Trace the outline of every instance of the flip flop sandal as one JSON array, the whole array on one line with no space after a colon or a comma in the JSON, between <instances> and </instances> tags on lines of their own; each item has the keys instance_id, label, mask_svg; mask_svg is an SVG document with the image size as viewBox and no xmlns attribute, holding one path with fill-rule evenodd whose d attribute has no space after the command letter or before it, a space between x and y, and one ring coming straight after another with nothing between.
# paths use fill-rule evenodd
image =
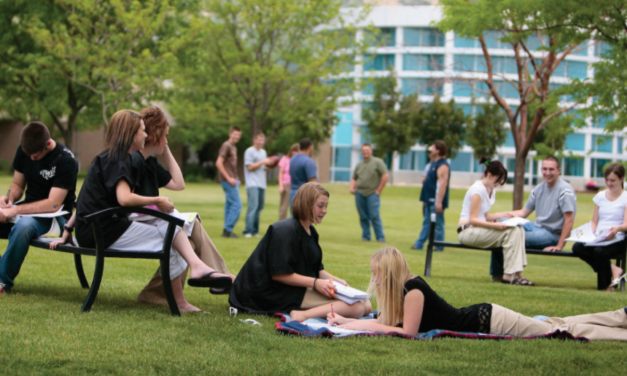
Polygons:
<instances>
[{"instance_id":1,"label":"flip flop sandal","mask_svg":"<svg viewBox=\"0 0 627 376\"><path fill-rule=\"evenodd\" d=\"M224 288L212 288L214 287L210 288L210 293L214 295L228 295L230 292L230 287Z\"/></svg>"},{"instance_id":2,"label":"flip flop sandal","mask_svg":"<svg viewBox=\"0 0 627 376\"><path fill-rule=\"evenodd\" d=\"M206 274L200 278L192 278L188 279L188 285L194 287L202 287L226 288L232 286L232 279L229 277L219 277L211 278L211 274L218 273L217 271L213 271Z\"/></svg>"},{"instance_id":3,"label":"flip flop sandal","mask_svg":"<svg viewBox=\"0 0 627 376\"><path fill-rule=\"evenodd\" d=\"M535 286L535 284L527 279L525 278L521 278L523 279L519 279L519 285L526 286Z\"/></svg>"}]
</instances>

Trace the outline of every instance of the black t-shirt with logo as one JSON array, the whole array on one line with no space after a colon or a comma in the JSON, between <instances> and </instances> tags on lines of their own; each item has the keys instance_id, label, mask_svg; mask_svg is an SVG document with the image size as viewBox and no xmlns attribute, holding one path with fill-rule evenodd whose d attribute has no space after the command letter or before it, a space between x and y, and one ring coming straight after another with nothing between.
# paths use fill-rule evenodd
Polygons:
<instances>
[{"instance_id":1,"label":"black t-shirt with logo","mask_svg":"<svg viewBox=\"0 0 627 376\"><path fill-rule=\"evenodd\" d=\"M25 175L26 189L24 203L30 203L40 201L48 198L52 188L66 189L68 192L62 204L65 211L72 213L76 197L75 193L77 180L78 164L71 151L57 141L55 148L44 156L41 160L33 161L22 149L20 144L17 150L13 163L13 169ZM69 219L72 214L68 214L65 218Z\"/></svg>"},{"instance_id":2,"label":"black t-shirt with logo","mask_svg":"<svg viewBox=\"0 0 627 376\"><path fill-rule=\"evenodd\" d=\"M240 271L230 291L229 304L243 311L259 314L268 314L280 312L289 312L295 309L300 309L306 291L306 287L290 286L271 279L274 275L295 273L309 277L318 278L320 271L324 269L322 261L322 251L319 245L319 238L314 226L310 226L311 236L307 233L299 221L293 217L271 224L266 233Z\"/></svg>"},{"instance_id":3,"label":"black t-shirt with logo","mask_svg":"<svg viewBox=\"0 0 627 376\"><path fill-rule=\"evenodd\" d=\"M95 157L85 179L78 198L76 213L76 235L79 245L83 247L95 247L95 241L91 226L85 222L84 217L91 214L107 209L121 206L117 200L116 188L119 181L124 179L134 190L137 172L132 166L131 155L127 153L117 159L108 157L107 151ZM116 216L101 219L101 228L104 238L105 247L111 246L127 230L131 223L127 216Z\"/></svg>"},{"instance_id":4,"label":"black t-shirt with logo","mask_svg":"<svg viewBox=\"0 0 627 376\"><path fill-rule=\"evenodd\" d=\"M134 192L139 195L149 197L159 197L159 189L168 184L172 179L171 175L158 161L154 156L146 158L138 151L131 154L133 167L138 173L136 181L136 188Z\"/></svg>"}]
</instances>

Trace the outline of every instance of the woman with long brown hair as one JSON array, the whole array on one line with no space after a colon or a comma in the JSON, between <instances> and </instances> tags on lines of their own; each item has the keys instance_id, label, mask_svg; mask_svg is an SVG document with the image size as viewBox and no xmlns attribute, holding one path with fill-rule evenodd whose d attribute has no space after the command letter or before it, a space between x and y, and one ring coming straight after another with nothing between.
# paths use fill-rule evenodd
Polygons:
<instances>
[{"instance_id":1,"label":"woman with long brown hair","mask_svg":"<svg viewBox=\"0 0 627 376\"><path fill-rule=\"evenodd\" d=\"M114 207L145 206L156 205L161 212L169 213L174 210L174 204L166 197L144 197L133 192L138 183L137 171L132 166L131 153L143 149L146 137L145 126L139 113L128 110L120 110L112 116L108 125L104 151L95 157L89 170L78 198L76 211L66 226L60 244L71 240L71 231L76 222L76 237L80 246L92 248L96 246L91 227L84 220L84 216ZM189 284L204 287L229 287L232 280L226 276L219 276L196 256L184 232L178 228L174 238L170 261L170 276L175 299L181 312L196 311L201 310L186 301L180 282L181 275L189 265L191 269ZM166 227L162 224L147 224L129 220L129 217L115 217L101 219L101 224L105 247L123 251L152 250L156 252L162 249Z\"/></svg>"}]
</instances>

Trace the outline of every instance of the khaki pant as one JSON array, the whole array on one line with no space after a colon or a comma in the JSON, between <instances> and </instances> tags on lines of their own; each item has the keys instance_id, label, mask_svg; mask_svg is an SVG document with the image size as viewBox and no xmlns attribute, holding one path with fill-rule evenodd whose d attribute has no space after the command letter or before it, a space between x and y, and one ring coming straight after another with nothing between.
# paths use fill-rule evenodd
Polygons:
<instances>
[{"instance_id":1,"label":"khaki pant","mask_svg":"<svg viewBox=\"0 0 627 376\"><path fill-rule=\"evenodd\" d=\"M226 264L212 241L209 237L197 217L194 225L190 239L190 243L195 252L201 260L208 266L224 274L229 274ZM138 295L138 299L144 302L167 305L167 302L163 288L162 278L158 269L150 281ZM187 268L181 275L181 283L184 289L187 274Z\"/></svg>"},{"instance_id":2,"label":"khaki pant","mask_svg":"<svg viewBox=\"0 0 627 376\"><path fill-rule=\"evenodd\" d=\"M464 230L458 234L458 238L459 242L465 245L484 248L499 247L503 247L504 263L504 274L512 274L523 271L523 267L527 265L525 246L525 237L524 230L520 225L503 231L478 227L471 227Z\"/></svg>"},{"instance_id":3,"label":"khaki pant","mask_svg":"<svg viewBox=\"0 0 627 376\"><path fill-rule=\"evenodd\" d=\"M627 341L627 314L623 308L616 311L582 315L563 318L550 318L545 321L537 320L492 303L492 310L490 334L499 335L524 336L533 336L547 334L559 330L566 331L576 337L584 337L591 340L618 340Z\"/></svg>"},{"instance_id":4,"label":"khaki pant","mask_svg":"<svg viewBox=\"0 0 627 376\"><path fill-rule=\"evenodd\" d=\"M284 189L280 196L279 218L279 220L282 220L287 218L288 211L290 204L289 200L290 196L290 191L291 189L289 184L285 184L283 185Z\"/></svg>"},{"instance_id":5,"label":"khaki pant","mask_svg":"<svg viewBox=\"0 0 627 376\"><path fill-rule=\"evenodd\" d=\"M307 288L306 292L304 296L303 301L300 308L303 310L306 310L320 306L330 303L335 303L340 301L333 299L327 297L316 291L311 288Z\"/></svg>"}]
</instances>

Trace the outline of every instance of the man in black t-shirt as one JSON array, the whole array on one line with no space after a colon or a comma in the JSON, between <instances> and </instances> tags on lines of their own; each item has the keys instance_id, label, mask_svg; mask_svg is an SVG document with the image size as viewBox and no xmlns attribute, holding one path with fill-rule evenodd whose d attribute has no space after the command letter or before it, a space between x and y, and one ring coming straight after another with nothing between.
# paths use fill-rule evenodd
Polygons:
<instances>
[{"instance_id":1,"label":"man in black t-shirt","mask_svg":"<svg viewBox=\"0 0 627 376\"><path fill-rule=\"evenodd\" d=\"M0 197L0 238L10 239L5 253L0 257L0 294L9 293L28 251L30 240L50 232L55 220L62 229L74 209L78 165L73 155L66 147L52 139L46 126L39 122L31 122L24 127L21 136L21 144L18 148L13 162L14 178L7 195ZM41 213L52 213L62 209L70 214L53 218L40 218L21 215ZM20 205L14 206L14 202L20 199L25 192L25 198Z\"/></svg>"}]
</instances>

